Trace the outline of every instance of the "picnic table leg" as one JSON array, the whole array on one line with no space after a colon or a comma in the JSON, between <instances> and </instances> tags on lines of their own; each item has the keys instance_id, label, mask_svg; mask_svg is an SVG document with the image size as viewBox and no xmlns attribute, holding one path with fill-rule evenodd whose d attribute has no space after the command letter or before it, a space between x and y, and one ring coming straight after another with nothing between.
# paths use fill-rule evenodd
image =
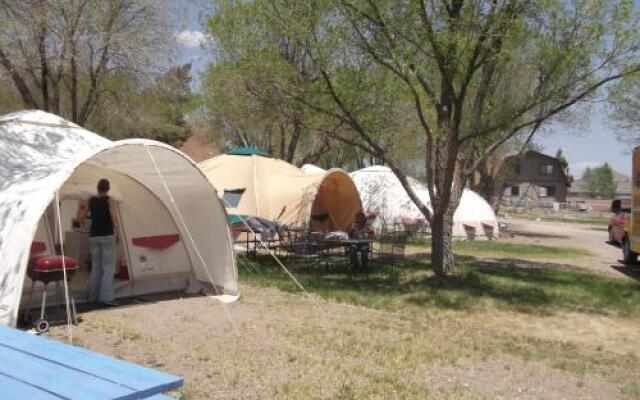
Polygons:
<instances>
[{"instance_id":1,"label":"picnic table leg","mask_svg":"<svg viewBox=\"0 0 640 400\"><path fill-rule=\"evenodd\" d=\"M368 278L368 260L369 246L367 245L362 248L361 254L362 260L362 264L364 271Z\"/></svg>"},{"instance_id":2,"label":"picnic table leg","mask_svg":"<svg viewBox=\"0 0 640 400\"><path fill-rule=\"evenodd\" d=\"M357 273L358 262L357 247L352 245L349 245L348 250L350 254L351 265L350 270L350 278L352 277L354 273Z\"/></svg>"}]
</instances>

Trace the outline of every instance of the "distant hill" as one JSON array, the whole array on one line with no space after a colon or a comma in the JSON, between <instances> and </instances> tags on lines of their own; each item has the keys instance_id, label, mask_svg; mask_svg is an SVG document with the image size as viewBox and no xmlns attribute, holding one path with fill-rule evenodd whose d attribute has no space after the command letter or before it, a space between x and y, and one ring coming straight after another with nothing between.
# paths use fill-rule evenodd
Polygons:
<instances>
[{"instance_id":1,"label":"distant hill","mask_svg":"<svg viewBox=\"0 0 640 400\"><path fill-rule=\"evenodd\" d=\"M217 144L210 141L210 137L207 133L207 128L195 126L196 127L192 127L193 133L191 137L180 146L180 150L187 154L197 162L202 161L220 154L222 153Z\"/></svg>"}]
</instances>

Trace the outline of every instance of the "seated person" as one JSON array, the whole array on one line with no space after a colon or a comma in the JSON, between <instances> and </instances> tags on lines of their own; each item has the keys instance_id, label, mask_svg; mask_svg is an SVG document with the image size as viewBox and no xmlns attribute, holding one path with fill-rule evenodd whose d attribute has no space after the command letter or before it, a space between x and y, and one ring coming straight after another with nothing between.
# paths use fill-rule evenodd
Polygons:
<instances>
[{"instance_id":1,"label":"seated person","mask_svg":"<svg viewBox=\"0 0 640 400\"><path fill-rule=\"evenodd\" d=\"M373 231L367 224L367 220L363 212L358 212L356 216L355 222L350 225L348 229L348 234L350 239L367 239L373 237Z\"/></svg>"}]
</instances>

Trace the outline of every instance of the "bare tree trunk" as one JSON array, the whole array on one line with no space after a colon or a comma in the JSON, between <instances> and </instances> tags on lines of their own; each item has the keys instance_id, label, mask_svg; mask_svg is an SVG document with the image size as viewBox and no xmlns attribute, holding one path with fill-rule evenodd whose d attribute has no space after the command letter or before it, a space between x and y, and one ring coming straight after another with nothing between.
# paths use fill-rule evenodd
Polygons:
<instances>
[{"instance_id":1,"label":"bare tree trunk","mask_svg":"<svg viewBox=\"0 0 640 400\"><path fill-rule=\"evenodd\" d=\"M78 78L77 74L76 53L75 41L72 45L70 64L71 71L70 76L71 74L71 106L72 122L78 123L79 112L78 93Z\"/></svg>"},{"instance_id":2,"label":"bare tree trunk","mask_svg":"<svg viewBox=\"0 0 640 400\"><path fill-rule=\"evenodd\" d=\"M432 233L431 249L432 253L431 258L435 274L440 277L452 274L456 272L455 261L453 253L452 233L453 223L453 212L448 210L442 214L442 212L434 213L431 222L431 235Z\"/></svg>"},{"instance_id":3,"label":"bare tree trunk","mask_svg":"<svg viewBox=\"0 0 640 400\"><path fill-rule=\"evenodd\" d=\"M13 64L6 55L2 48L0 48L0 62L11 76L12 79L16 88L20 94L24 105L28 108L39 108L37 103L32 95L30 90L26 83Z\"/></svg>"},{"instance_id":4,"label":"bare tree trunk","mask_svg":"<svg viewBox=\"0 0 640 400\"><path fill-rule=\"evenodd\" d=\"M49 97L49 72L45 42L47 33L46 31L46 27L43 26L41 29L40 34L38 38L38 51L40 56L41 78L42 107L44 111L49 111L50 98Z\"/></svg>"},{"instance_id":5,"label":"bare tree trunk","mask_svg":"<svg viewBox=\"0 0 640 400\"><path fill-rule=\"evenodd\" d=\"M298 143L300 137L302 133L302 125L300 121L299 117L296 112L294 112L293 121L293 130L291 139L288 146L286 156L284 159L289 163L293 163L294 158Z\"/></svg>"},{"instance_id":6,"label":"bare tree trunk","mask_svg":"<svg viewBox=\"0 0 640 400\"><path fill-rule=\"evenodd\" d=\"M286 127L284 122L280 120L279 127L280 136L279 147L279 158L284 159L285 155L286 139Z\"/></svg>"}]
</instances>

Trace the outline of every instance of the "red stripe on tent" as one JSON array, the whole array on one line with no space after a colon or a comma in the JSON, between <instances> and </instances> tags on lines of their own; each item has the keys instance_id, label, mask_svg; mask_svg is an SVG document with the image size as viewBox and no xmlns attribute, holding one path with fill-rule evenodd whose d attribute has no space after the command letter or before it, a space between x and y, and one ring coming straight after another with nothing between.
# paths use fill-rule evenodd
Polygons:
<instances>
[{"instance_id":1,"label":"red stripe on tent","mask_svg":"<svg viewBox=\"0 0 640 400\"><path fill-rule=\"evenodd\" d=\"M43 242L35 241L31 243L30 253L32 256L43 252L46 250L46 244Z\"/></svg>"},{"instance_id":2,"label":"red stripe on tent","mask_svg":"<svg viewBox=\"0 0 640 400\"><path fill-rule=\"evenodd\" d=\"M165 249L180 241L179 234L169 234L165 235L148 236L133 238L132 242L134 246L143 247L152 249L159 250Z\"/></svg>"}]
</instances>

